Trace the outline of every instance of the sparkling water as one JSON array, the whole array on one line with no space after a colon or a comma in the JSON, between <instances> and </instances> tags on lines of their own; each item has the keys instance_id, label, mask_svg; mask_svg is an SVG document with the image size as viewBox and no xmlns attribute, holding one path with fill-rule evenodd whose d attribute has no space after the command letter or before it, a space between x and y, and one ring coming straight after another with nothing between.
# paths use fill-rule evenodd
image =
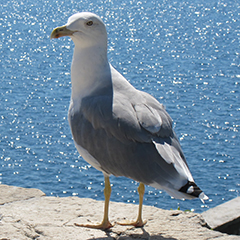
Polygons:
<instances>
[{"instance_id":1,"label":"sparkling water","mask_svg":"<svg viewBox=\"0 0 240 240\"><path fill-rule=\"evenodd\" d=\"M240 32L240 1L166 1L105 0L75 1L64 0L60 1L42 0L37 1L23 0L2 0L0 8L0 31L1 37L0 46L1 100L0 123L0 183L24 187L39 188L49 196L69 196L88 197L103 200L103 175L88 164L80 157L74 146L67 119L67 114L71 91L70 74L71 61L74 45L68 37L52 40L48 39L52 29L66 23L69 16L79 11L91 11L101 16L106 24L109 37L109 61L119 71L138 89L146 91L163 103L174 121L174 128L178 136L195 181L210 198L204 205L198 200L175 200L162 191L147 186L144 200L144 204L155 206L166 209L189 209L201 212L238 196L240 186L239 145L240 102L239 98L240 68L239 54ZM112 189L111 200L138 204L137 182L121 177L111 177Z\"/></svg>"}]
</instances>

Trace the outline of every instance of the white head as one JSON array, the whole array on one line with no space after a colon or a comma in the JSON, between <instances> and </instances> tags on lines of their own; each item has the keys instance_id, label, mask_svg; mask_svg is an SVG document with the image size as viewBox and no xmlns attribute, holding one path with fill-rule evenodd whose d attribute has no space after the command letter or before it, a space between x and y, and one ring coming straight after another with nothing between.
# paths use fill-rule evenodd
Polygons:
<instances>
[{"instance_id":1,"label":"white head","mask_svg":"<svg viewBox=\"0 0 240 240\"><path fill-rule=\"evenodd\" d=\"M99 46L103 47L103 46L107 47L107 33L106 28L103 22L100 17L95 14L88 12L80 12L82 13L77 13L71 16L68 20L67 24L61 27L58 27L53 30L50 37L53 38L58 38L63 36L67 36L71 37L76 47L84 48L101 45Z\"/></svg>"},{"instance_id":2,"label":"white head","mask_svg":"<svg viewBox=\"0 0 240 240\"><path fill-rule=\"evenodd\" d=\"M77 13L71 16L68 20L67 24L61 27L58 27L53 30L50 37L53 38L58 38L64 36L69 36L73 41L75 45L74 53L71 68L72 96L72 102L74 102L75 109L79 109L80 99L88 95L92 92L99 88L101 88L109 83L111 79L110 74L110 68L107 57L107 35L106 28L101 18L94 14L89 12L83 12L81 13Z\"/></svg>"}]
</instances>

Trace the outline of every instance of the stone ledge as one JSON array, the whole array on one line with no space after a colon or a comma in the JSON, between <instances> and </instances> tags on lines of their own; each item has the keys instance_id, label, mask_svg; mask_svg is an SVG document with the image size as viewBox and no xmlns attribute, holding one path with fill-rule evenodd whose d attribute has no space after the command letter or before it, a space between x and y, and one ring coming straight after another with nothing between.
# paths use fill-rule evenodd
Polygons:
<instances>
[{"instance_id":1,"label":"stone ledge","mask_svg":"<svg viewBox=\"0 0 240 240\"><path fill-rule=\"evenodd\" d=\"M1 185L0 183L0 205L2 205L6 203L14 202L15 201L26 200L30 198L37 197L45 196L45 193L44 193L40 190L39 189L15 187L16 186Z\"/></svg>"},{"instance_id":2,"label":"stone ledge","mask_svg":"<svg viewBox=\"0 0 240 240\"><path fill-rule=\"evenodd\" d=\"M238 198L233 199L214 208L208 210L203 213L202 214L202 215L210 228L224 233L240 235L240 197L236 197Z\"/></svg>"},{"instance_id":3,"label":"stone ledge","mask_svg":"<svg viewBox=\"0 0 240 240\"><path fill-rule=\"evenodd\" d=\"M19 188L4 185L0 185L1 196L0 215L0 240L26 240L30 239L47 240L82 240L87 239L110 240L129 240L133 239L168 240L187 240L191 239L198 240L240 240L240 236L229 235L208 229L204 227L206 224L201 215L196 213L186 213L181 211L165 210L149 206L144 206L143 211L143 215L148 221L144 228L138 228L122 226L116 224L111 230L105 231L76 227L73 223L81 223L101 221L103 213L103 202L90 199L81 199L77 197L66 197L62 198L45 196L40 190ZM110 220L113 222L122 221L124 218L135 219L137 212L137 205L112 202L110 204Z\"/></svg>"}]
</instances>

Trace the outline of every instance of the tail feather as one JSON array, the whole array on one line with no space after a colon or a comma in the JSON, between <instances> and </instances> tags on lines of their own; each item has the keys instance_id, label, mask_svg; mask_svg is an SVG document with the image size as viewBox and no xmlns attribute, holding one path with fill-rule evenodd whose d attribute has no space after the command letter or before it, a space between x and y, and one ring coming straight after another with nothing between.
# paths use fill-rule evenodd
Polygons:
<instances>
[{"instance_id":1,"label":"tail feather","mask_svg":"<svg viewBox=\"0 0 240 240\"><path fill-rule=\"evenodd\" d=\"M202 192L201 194L200 192L199 198L204 204L204 201L209 199L209 197L208 196L204 194L204 192Z\"/></svg>"}]
</instances>

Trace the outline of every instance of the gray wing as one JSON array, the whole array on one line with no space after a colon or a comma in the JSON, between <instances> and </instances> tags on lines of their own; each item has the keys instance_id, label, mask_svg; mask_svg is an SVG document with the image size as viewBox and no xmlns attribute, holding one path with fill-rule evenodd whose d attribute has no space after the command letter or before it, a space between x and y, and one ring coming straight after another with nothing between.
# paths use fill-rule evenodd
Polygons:
<instances>
[{"instance_id":1,"label":"gray wing","mask_svg":"<svg viewBox=\"0 0 240 240\"><path fill-rule=\"evenodd\" d=\"M135 92L125 93L119 92L112 94L104 94L87 97L82 100L81 111L84 116L92 125L94 129L99 129L103 128L108 136L112 136L123 142L133 141L142 142L151 142L153 137L159 137L163 138L172 136L173 132L172 127L172 120L166 111L162 104L161 104L149 94L135 90ZM131 98L128 98L130 94Z\"/></svg>"},{"instance_id":2,"label":"gray wing","mask_svg":"<svg viewBox=\"0 0 240 240\"><path fill-rule=\"evenodd\" d=\"M80 111L70 115L70 123L73 136L76 143L88 151L100 164L102 171L117 176L125 176L144 183L151 185L151 183L159 183L160 187L175 185L178 189L187 182L187 174L177 170L176 167L180 169L178 161L186 162L177 139L172 129L172 120L162 105L151 96L145 93L136 90L128 93L119 91L112 94L98 94L82 99L81 107Z\"/></svg>"}]
</instances>

